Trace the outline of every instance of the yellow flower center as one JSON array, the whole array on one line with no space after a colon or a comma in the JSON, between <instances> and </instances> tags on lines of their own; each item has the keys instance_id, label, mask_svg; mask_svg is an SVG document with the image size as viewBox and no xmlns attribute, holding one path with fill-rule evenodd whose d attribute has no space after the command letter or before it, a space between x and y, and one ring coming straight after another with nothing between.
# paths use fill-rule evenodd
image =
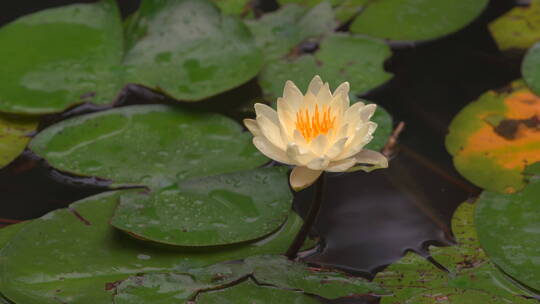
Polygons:
<instances>
[{"instance_id":1,"label":"yellow flower center","mask_svg":"<svg viewBox=\"0 0 540 304\"><path fill-rule=\"evenodd\" d=\"M321 134L326 134L333 128L336 117L332 115L331 111L331 107L324 105L321 112L316 104L314 111L311 116L308 109L301 110L296 113L296 128L308 142L315 138Z\"/></svg>"}]
</instances>

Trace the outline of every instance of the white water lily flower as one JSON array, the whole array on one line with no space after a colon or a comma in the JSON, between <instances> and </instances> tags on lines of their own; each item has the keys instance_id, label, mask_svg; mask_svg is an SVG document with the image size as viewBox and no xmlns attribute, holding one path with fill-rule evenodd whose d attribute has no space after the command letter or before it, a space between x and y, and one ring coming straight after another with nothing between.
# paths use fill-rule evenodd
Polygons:
<instances>
[{"instance_id":1,"label":"white water lily flower","mask_svg":"<svg viewBox=\"0 0 540 304\"><path fill-rule=\"evenodd\" d=\"M282 98L277 99L277 112L270 107L260 103L255 104L256 119L244 119L245 125L254 136L253 143L264 155L281 163L296 166L291 173L290 182L294 190L298 191L314 183L323 171L334 172L341 172L357 170L371 171L376 168L388 168L388 161L386 157L378 152L362 148L372 140L377 124L369 121L376 109L376 105L358 102L351 106L349 102L349 82L344 82L332 94L327 83L323 83L319 76L315 76L310 83L306 94L304 96L292 81L286 82ZM370 166L354 166L359 163Z\"/></svg>"}]
</instances>

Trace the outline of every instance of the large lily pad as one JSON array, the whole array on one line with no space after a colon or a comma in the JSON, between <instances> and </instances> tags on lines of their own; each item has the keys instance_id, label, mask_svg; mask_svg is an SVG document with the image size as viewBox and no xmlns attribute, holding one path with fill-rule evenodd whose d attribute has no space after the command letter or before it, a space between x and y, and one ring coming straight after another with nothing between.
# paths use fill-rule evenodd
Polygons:
<instances>
[{"instance_id":1,"label":"large lily pad","mask_svg":"<svg viewBox=\"0 0 540 304\"><path fill-rule=\"evenodd\" d=\"M350 28L352 32L369 35L375 37L397 41L409 41L428 40L438 38L457 31L471 22L483 11L489 0L435 0L378 0L369 2L352 24Z\"/></svg>"},{"instance_id":2,"label":"large lily pad","mask_svg":"<svg viewBox=\"0 0 540 304\"><path fill-rule=\"evenodd\" d=\"M35 131L39 122L36 118L16 117L14 116L0 115L0 168L6 165L15 159L25 148L30 139L30 132Z\"/></svg>"},{"instance_id":3,"label":"large lily pad","mask_svg":"<svg viewBox=\"0 0 540 304\"><path fill-rule=\"evenodd\" d=\"M309 296L297 291L286 290L264 286L260 286L251 280L248 280L230 288L202 293L194 303L201 304L213 304L217 303L224 304L281 304L285 303L304 304L318 304L322 302L313 297Z\"/></svg>"},{"instance_id":4,"label":"large lily pad","mask_svg":"<svg viewBox=\"0 0 540 304\"><path fill-rule=\"evenodd\" d=\"M57 169L80 175L95 176L111 180L116 184L142 184L158 188L170 185L179 180L254 168L268 161L253 146L250 135L242 132L241 126L226 117L216 114L192 112L175 107L160 105L145 105L124 107L77 117L63 121L46 129L36 136L30 144L30 148Z\"/></svg>"},{"instance_id":5,"label":"large lily pad","mask_svg":"<svg viewBox=\"0 0 540 304\"><path fill-rule=\"evenodd\" d=\"M287 5L274 12L269 13L256 20L250 20L246 21L247 25L254 34L257 44L263 51L266 62L281 58L290 52L302 42L312 38L319 38L332 32L336 25L331 7L328 3L324 2L308 10L298 5Z\"/></svg>"},{"instance_id":6,"label":"large lily pad","mask_svg":"<svg viewBox=\"0 0 540 304\"><path fill-rule=\"evenodd\" d=\"M515 7L505 14L489 24L489 29L500 50L504 51L511 50L526 50L540 40L540 0L531 0L529 5L525 6L519 6Z\"/></svg>"},{"instance_id":7,"label":"large lily pad","mask_svg":"<svg viewBox=\"0 0 540 304\"><path fill-rule=\"evenodd\" d=\"M531 92L519 82L515 82L507 91L501 92L489 91L463 109L453 120L449 128L450 131L446 139L446 146L448 150L454 157L454 165L461 174L470 181L480 187L493 191L510 193L522 189L525 185L523 170L527 164L531 164L540 160L540 134L539 130L540 108L540 98Z\"/></svg>"},{"instance_id":8,"label":"large lily pad","mask_svg":"<svg viewBox=\"0 0 540 304\"><path fill-rule=\"evenodd\" d=\"M116 227L144 239L172 245L187 246L211 246L243 242L262 237L278 229L287 218L292 205L292 195L289 189L287 173L282 168L274 167L224 174L185 181L177 185L156 191L147 195L137 193L123 196L111 222Z\"/></svg>"},{"instance_id":9,"label":"large lily pad","mask_svg":"<svg viewBox=\"0 0 540 304\"><path fill-rule=\"evenodd\" d=\"M188 303L199 294L209 290L226 289L251 277L259 285L303 292L320 296L327 299L333 299L368 294L388 294L388 292L375 284L361 278L350 277L342 273L308 267L307 265L290 261L283 256L264 255L247 258L242 262L228 262L217 264L204 268L190 270L185 273L167 273L149 274L131 277L119 285L116 290L115 304L142 303L148 302L152 299L168 303L174 299L180 303ZM254 293L259 289L252 285L250 293Z\"/></svg>"},{"instance_id":10,"label":"large lily pad","mask_svg":"<svg viewBox=\"0 0 540 304\"><path fill-rule=\"evenodd\" d=\"M358 95L365 93L381 85L391 78L392 74L385 71L383 66L384 62L392 54L389 48L383 41L367 37L339 33L335 33L322 40L318 50L313 54L305 54L295 58L284 58L267 63L259 76L259 82L266 96L272 100L282 95L283 85L287 80L292 80L301 90L305 91L313 75L320 75L322 79L329 82L331 87L335 88L341 83L346 81L350 82L351 94Z\"/></svg>"},{"instance_id":11,"label":"large lily pad","mask_svg":"<svg viewBox=\"0 0 540 304\"><path fill-rule=\"evenodd\" d=\"M0 229L0 250L11 238L11 237L24 227L28 222L20 222L22 223L12 224L11 225L1 228Z\"/></svg>"},{"instance_id":12,"label":"large lily pad","mask_svg":"<svg viewBox=\"0 0 540 304\"><path fill-rule=\"evenodd\" d=\"M393 291L394 295L390 297L383 297L381 303L386 304L409 303L452 303L456 304L491 303L536 303L535 299L527 299L521 296L530 294L515 285L507 278L487 259L478 242L473 222L474 205L463 203L454 215L452 225L458 244L451 247L431 247L431 257L448 269L448 272L441 270L425 258L413 253L408 253L404 258L388 267L375 278L375 282Z\"/></svg>"},{"instance_id":13,"label":"large lily pad","mask_svg":"<svg viewBox=\"0 0 540 304\"><path fill-rule=\"evenodd\" d=\"M143 1L137 13L131 17L127 26L127 39L128 49L123 62L127 69L127 81L141 84L163 91L177 99L188 101L196 101L233 88L249 80L257 74L262 65L262 56L250 32L242 22L236 18L228 16L221 16L219 10L208 1L194 0L169 0L165 1Z\"/></svg>"},{"instance_id":14,"label":"large lily pad","mask_svg":"<svg viewBox=\"0 0 540 304\"><path fill-rule=\"evenodd\" d=\"M92 4L78 4L46 10L22 17L0 29L0 66L0 110L5 112L28 113L46 113L59 111L75 103L89 101L98 104L111 102L123 84L118 79L122 76L118 68L123 54L123 35L119 12L114 0L105 0Z\"/></svg>"},{"instance_id":15,"label":"large lily pad","mask_svg":"<svg viewBox=\"0 0 540 304\"><path fill-rule=\"evenodd\" d=\"M477 224L480 243L494 263L507 273L524 284L540 291L540 267L538 261L540 254L540 239L538 235L540 230L540 180L539 176L533 177L530 182L521 192L509 195L486 191L480 196L478 208L475 217Z\"/></svg>"},{"instance_id":16,"label":"large lily pad","mask_svg":"<svg viewBox=\"0 0 540 304\"><path fill-rule=\"evenodd\" d=\"M27 224L17 234L0 252L0 281L1 291L7 298L16 303L37 304L56 304L60 302L80 304L110 303L113 296L113 291L118 282L139 273L185 271L192 268L202 267L224 261L240 259L259 254L279 254L285 251L301 226L302 220L292 211L288 220L280 230L260 241L232 246L185 250L162 246L157 246L131 238L112 227L108 223L119 197L127 191L120 191L101 194L75 203L68 209L57 210Z\"/></svg>"},{"instance_id":17,"label":"large lily pad","mask_svg":"<svg viewBox=\"0 0 540 304\"><path fill-rule=\"evenodd\" d=\"M47 113L61 111L73 104L84 102L99 104L111 103L124 85L128 83L137 83L163 92L177 99L188 101L197 101L217 94L238 86L256 75L262 64L262 55L247 27L238 18L220 15L219 10L208 0L154 1L144 1L138 11L128 19L125 34L115 0L103 0L93 4L79 4L46 10L20 18L0 29L0 44L4 46L0 51L0 64L4 67L0 72L0 111L26 113Z\"/></svg>"}]
</instances>

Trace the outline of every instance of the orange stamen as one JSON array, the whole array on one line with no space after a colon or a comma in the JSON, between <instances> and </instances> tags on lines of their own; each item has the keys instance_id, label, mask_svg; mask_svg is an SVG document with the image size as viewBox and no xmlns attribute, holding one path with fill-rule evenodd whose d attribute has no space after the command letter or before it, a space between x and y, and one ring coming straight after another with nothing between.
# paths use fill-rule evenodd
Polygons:
<instances>
[{"instance_id":1,"label":"orange stamen","mask_svg":"<svg viewBox=\"0 0 540 304\"><path fill-rule=\"evenodd\" d=\"M321 134L326 134L333 128L336 117L332 115L330 107L325 105L320 112L318 105L315 105L314 113L310 114L308 108L300 110L296 113L296 129L300 132L307 142L309 142Z\"/></svg>"}]
</instances>

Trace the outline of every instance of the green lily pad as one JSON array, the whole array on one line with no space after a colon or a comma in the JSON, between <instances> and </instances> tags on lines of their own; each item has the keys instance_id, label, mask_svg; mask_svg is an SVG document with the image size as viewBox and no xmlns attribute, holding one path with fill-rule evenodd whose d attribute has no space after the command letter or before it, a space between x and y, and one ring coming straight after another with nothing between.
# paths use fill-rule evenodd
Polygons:
<instances>
[{"instance_id":1,"label":"green lily pad","mask_svg":"<svg viewBox=\"0 0 540 304\"><path fill-rule=\"evenodd\" d=\"M129 191L118 191L101 194L72 204L70 208L54 211L25 225L8 243L0 252L0 281L1 291L5 297L16 303L34 304L57 304L61 302L77 304L111 303L114 290L118 282L139 273L185 272L189 269L198 268L224 261L240 259L259 254L281 254L287 249L302 225L302 221L294 212L290 213L288 221L275 233L260 241L236 245L196 249L192 248L184 250L177 248L156 245L131 238L109 225L109 221L117 204L118 197Z\"/></svg>"},{"instance_id":2,"label":"green lily pad","mask_svg":"<svg viewBox=\"0 0 540 304\"><path fill-rule=\"evenodd\" d=\"M57 169L79 175L94 176L111 180L117 185L140 184L158 188L170 185L180 180L254 168L266 163L267 159L258 152L251 142L251 136L242 130L241 126L232 120L217 114L192 112L175 107L160 105L145 105L124 107L77 117L60 122L40 132L30 143L30 148Z\"/></svg>"},{"instance_id":3,"label":"green lily pad","mask_svg":"<svg viewBox=\"0 0 540 304\"><path fill-rule=\"evenodd\" d=\"M240 16L244 14L249 11L249 7L252 0L212 0L215 4L215 5L219 7L222 12L227 15Z\"/></svg>"},{"instance_id":4,"label":"green lily pad","mask_svg":"<svg viewBox=\"0 0 540 304\"><path fill-rule=\"evenodd\" d=\"M168 0L164 1L143 1L139 10L128 20L126 37L128 46L123 62L127 69L126 82L133 82L157 89L177 99L188 101L197 101L234 88L254 77L259 71L262 65L262 56L249 30L239 19L229 16L222 16L217 8L210 1L194 0Z\"/></svg>"},{"instance_id":5,"label":"green lily pad","mask_svg":"<svg viewBox=\"0 0 540 304\"><path fill-rule=\"evenodd\" d=\"M4 68L0 69L0 111L19 113L47 113L60 111L73 104L88 101L97 104L111 103L123 84L119 80L121 72L118 67L123 55L123 46L122 27L119 13L114 0L104 0L93 4L78 4L46 10L22 17L0 29L0 65Z\"/></svg>"},{"instance_id":6,"label":"green lily pad","mask_svg":"<svg viewBox=\"0 0 540 304\"><path fill-rule=\"evenodd\" d=\"M286 303L303 304L319 304L322 302L317 299L297 291L285 290L272 287L260 286L251 280L249 279L244 282L229 288L201 293L197 298L195 302L197 304L214 304L218 303L223 304L282 304Z\"/></svg>"},{"instance_id":7,"label":"green lily pad","mask_svg":"<svg viewBox=\"0 0 540 304\"><path fill-rule=\"evenodd\" d=\"M184 181L177 185L156 191L147 195L143 195L136 193L123 196L111 222L116 227L140 238L176 246L210 246L237 243L260 238L273 232L285 222L291 208L292 196L288 184L288 176L282 168L265 168L219 175Z\"/></svg>"},{"instance_id":8,"label":"green lily pad","mask_svg":"<svg viewBox=\"0 0 540 304\"><path fill-rule=\"evenodd\" d=\"M441 270L425 258L413 253L409 253L403 258L378 274L374 281L383 287L392 290L395 295L388 297L382 297L381 304L411 303L452 303L456 304L481 303L535 303L536 300L522 297L530 294L513 283L489 261L480 246L473 222L473 216L475 205L464 203L456 211L452 220L452 228L457 240L457 245L449 247L430 247L431 257L449 270L449 272ZM469 302L475 299L492 299L492 301Z\"/></svg>"},{"instance_id":9,"label":"green lily pad","mask_svg":"<svg viewBox=\"0 0 540 304\"><path fill-rule=\"evenodd\" d=\"M535 119L540 118L540 98L534 94L520 82L516 82L503 92L489 91L463 109L452 121L446 141L447 150L453 155L454 165L461 174L470 181L482 188L503 193L510 193L518 191L525 186L523 171L526 165L540 161L540 132L536 132Z\"/></svg>"},{"instance_id":10,"label":"green lily pad","mask_svg":"<svg viewBox=\"0 0 540 304\"><path fill-rule=\"evenodd\" d=\"M0 115L0 168L8 164L23 152L30 139L30 133L36 130L39 121L35 118L19 117L3 115Z\"/></svg>"},{"instance_id":11,"label":"green lily pad","mask_svg":"<svg viewBox=\"0 0 540 304\"><path fill-rule=\"evenodd\" d=\"M400 41L410 41L429 40L441 37L460 30L479 16L487 5L488 0L477 0L473 1L467 0L379 0L370 1L350 26L351 32L358 33L389 40Z\"/></svg>"},{"instance_id":12,"label":"green lily pad","mask_svg":"<svg viewBox=\"0 0 540 304\"><path fill-rule=\"evenodd\" d=\"M20 222L22 223L12 224L11 225L1 228L0 229L0 249L10 240L13 235L14 235L25 226L25 225L30 222Z\"/></svg>"},{"instance_id":13,"label":"green lily pad","mask_svg":"<svg viewBox=\"0 0 540 304\"><path fill-rule=\"evenodd\" d=\"M371 120L377 124L376 136L366 145L365 149L368 149L378 151L383 149L392 133L393 129L393 121L391 116L382 106L378 106Z\"/></svg>"},{"instance_id":14,"label":"green lily pad","mask_svg":"<svg viewBox=\"0 0 540 304\"><path fill-rule=\"evenodd\" d=\"M360 95L383 84L391 78L392 74L385 71L383 66L384 62L392 54L389 48L383 41L367 37L339 33L335 33L322 40L318 51L313 54L305 54L295 58L285 58L268 63L263 69L259 77L259 82L265 94L269 99L273 100L282 95L284 83L288 80L292 80L301 90L305 92L309 83L314 75L320 75L322 79L329 82L330 86L335 88L341 83L346 81L350 82L351 94Z\"/></svg>"},{"instance_id":15,"label":"green lily pad","mask_svg":"<svg viewBox=\"0 0 540 304\"><path fill-rule=\"evenodd\" d=\"M125 34L116 2L112 0L103 0L93 4L79 4L46 10L22 17L0 29L0 44L5 46L0 51L0 64L4 67L0 73L0 111L31 114L59 112L74 104L85 102L100 104L111 103L126 83L136 83L162 92L176 99L188 101L197 101L220 93L238 86L254 77L262 67L262 54L248 28L237 18L230 16L222 16L217 8L208 0L190 0L144 1L138 11L127 20Z\"/></svg>"},{"instance_id":16,"label":"green lily pad","mask_svg":"<svg viewBox=\"0 0 540 304\"><path fill-rule=\"evenodd\" d=\"M475 217L477 223L480 242L492 261L508 274L524 284L538 290L540 289L540 268L537 259L540 254L540 238L538 237L540 212L540 181L539 177L534 177L522 191L514 194L503 194L486 191L482 193L478 202L478 207Z\"/></svg>"},{"instance_id":17,"label":"green lily pad","mask_svg":"<svg viewBox=\"0 0 540 304\"><path fill-rule=\"evenodd\" d=\"M500 50L504 51L511 50L525 50L533 46L536 42L540 40L540 0L532 0L528 6L521 6L515 7L505 14L489 24L489 29Z\"/></svg>"},{"instance_id":18,"label":"green lily pad","mask_svg":"<svg viewBox=\"0 0 540 304\"><path fill-rule=\"evenodd\" d=\"M370 0L329 0L331 1L323 0L277 0L281 5L292 4L297 4L305 6L310 7L320 4L322 2L330 2L334 8L334 12L336 20L343 22L347 21L359 13L360 13L363 8Z\"/></svg>"},{"instance_id":19,"label":"green lily pad","mask_svg":"<svg viewBox=\"0 0 540 304\"><path fill-rule=\"evenodd\" d=\"M380 294L388 294L388 292L375 284L361 278L349 277L342 273L319 269L311 268L304 264L290 261L283 256L264 255L247 258L242 262L226 262L213 265L208 267L190 270L185 273L148 274L131 277L119 285L116 290L115 304L142 303L151 299L162 300L164 304L173 299L182 303L187 303L195 298L197 294L210 290L224 289L250 278L254 280L259 285L303 292L320 296L329 299L373 293Z\"/></svg>"},{"instance_id":20,"label":"green lily pad","mask_svg":"<svg viewBox=\"0 0 540 304\"><path fill-rule=\"evenodd\" d=\"M291 52L298 44L311 38L319 38L332 32L336 26L331 6L328 3L324 2L308 10L298 5L287 5L274 12L269 13L256 20L248 20L246 23L254 35L258 46L263 50L265 62L269 62L273 60L281 58Z\"/></svg>"},{"instance_id":21,"label":"green lily pad","mask_svg":"<svg viewBox=\"0 0 540 304\"><path fill-rule=\"evenodd\" d=\"M526 54L525 58L523 60L521 69L523 77L527 84L536 94L540 95L540 41L531 47Z\"/></svg>"}]
</instances>

